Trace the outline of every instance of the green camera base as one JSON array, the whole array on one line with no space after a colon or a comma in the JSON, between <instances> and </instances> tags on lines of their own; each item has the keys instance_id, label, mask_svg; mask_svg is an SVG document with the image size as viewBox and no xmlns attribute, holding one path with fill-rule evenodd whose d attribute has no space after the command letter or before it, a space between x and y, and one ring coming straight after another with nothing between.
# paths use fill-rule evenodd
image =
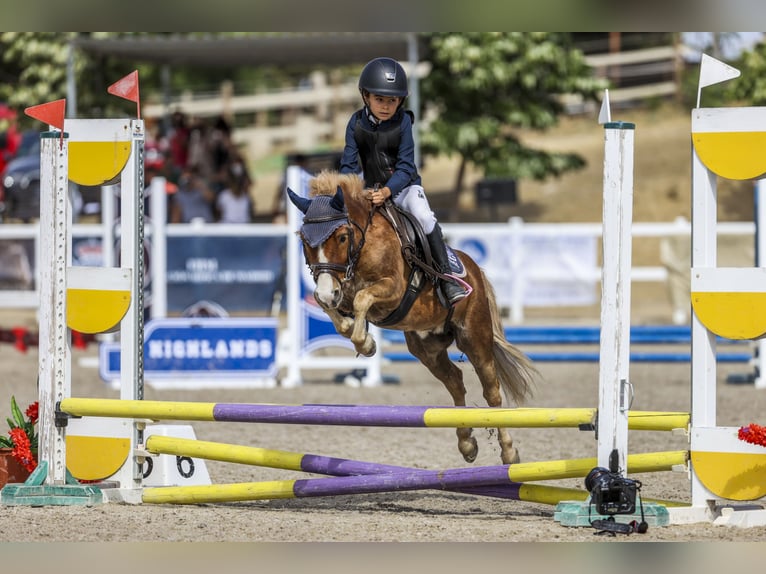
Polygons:
<instances>
[{"instance_id":1,"label":"green camera base","mask_svg":"<svg viewBox=\"0 0 766 574\"><path fill-rule=\"evenodd\" d=\"M47 475L47 462L42 460L38 466L24 483L17 484L13 483L5 485L0 492L0 504L21 506L76 505L91 506L105 502L104 492L96 486L80 484L67 470L66 484L60 485L44 485Z\"/></svg>"},{"instance_id":2,"label":"green camera base","mask_svg":"<svg viewBox=\"0 0 766 574\"><path fill-rule=\"evenodd\" d=\"M562 501L556 505L554 513L554 520L560 522L562 526L577 527L586 526L594 528L593 521L607 521L611 516L602 515L596 512L589 498L585 501ZM657 503L643 502L643 518L641 509L637 500L637 508L635 512L630 514L618 514L612 515L615 522L622 524L629 524L634 521L638 522L645 521L648 526L666 526L670 524L669 513L666 506Z\"/></svg>"}]
</instances>

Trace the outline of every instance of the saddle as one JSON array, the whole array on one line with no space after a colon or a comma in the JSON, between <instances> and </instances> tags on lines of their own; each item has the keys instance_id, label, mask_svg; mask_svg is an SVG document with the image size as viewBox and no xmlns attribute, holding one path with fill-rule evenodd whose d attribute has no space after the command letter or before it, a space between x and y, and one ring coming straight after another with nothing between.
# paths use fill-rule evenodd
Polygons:
<instances>
[{"instance_id":1,"label":"saddle","mask_svg":"<svg viewBox=\"0 0 766 574\"><path fill-rule=\"evenodd\" d=\"M437 268L433 259L428 241L420 223L408 212L400 208L388 199L379 209L381 214L387 219L397 235L401 246L401 251L404 259L411 269L407 287L398 307L384 319L375 323L378 327L384 327L397 323L405 317L428 281L435 285L442 279L447 279L446 275ZM461 274L465 272L457 256L450 256L450 261L455 263L458 267L450 270ZM450 309L450 317L453 309L444 299L440 289L436 289L437 294L443 306Z\"/></svg>"}]
</instances>

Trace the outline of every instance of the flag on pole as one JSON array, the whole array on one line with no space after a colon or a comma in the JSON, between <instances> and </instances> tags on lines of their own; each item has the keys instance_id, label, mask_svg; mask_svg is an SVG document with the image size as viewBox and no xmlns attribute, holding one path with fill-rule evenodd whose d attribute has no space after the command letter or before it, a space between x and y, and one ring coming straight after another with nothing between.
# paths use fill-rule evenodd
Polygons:
<instances>
[{"instance_id":1,"label":"flag on pole","mask_svg":"<svg viewBox=\"0 0 766 574\"><path fill-rule=\"evenodd\" d=\"M702 54L701 61L699 82L698 86L697 107L700 108L701 92L702 88L711 85L726 81L740 76L740 71L706 54Z\"/></svg>"},{"instance_id":2,"label":"flag on pole","mask_svg":"<svg viewBox=\"0 0 766 574\"><path fill-rule=\"evenodd\" d=\"M24 113L28 116L53 126L63 131L64 127L65 109L66 99L61 99L55 101L26 108Z\"/></svg>"},{"instance_id":3,"label":"flag on pole","mask_svg":"<svg viewBox=\"0 0 766 574\"><path fill-rule=\"evenodd\" d=\"M137 105L137 116L140 120L140 103L139 90L138 71L136 70L116 82L108 87L107 92L110 94L135 102Z\"/></svg>"},{"instance_id":4,"label":"flag on pole","mask_svg":"<svg viewBox=\"0 0 766 574\"><path fill-rule=\"evenodd\" d=\"M598 119L598 123L601 125L611 122L611 113L609 97L609 90L605 89L599 114Z\"/></svg>"},{"instance_id":5,"label":"flag on pole","mask_svg":"<svg viewBox=\"0 0 766 574\"><path fill-rule=\"evenodd\" d=\"M729 80L740 76L740 71L732 67L727 64L705 54L702 54L700 74L699 85L700 88Z\"/></svg>"}]
</instances>

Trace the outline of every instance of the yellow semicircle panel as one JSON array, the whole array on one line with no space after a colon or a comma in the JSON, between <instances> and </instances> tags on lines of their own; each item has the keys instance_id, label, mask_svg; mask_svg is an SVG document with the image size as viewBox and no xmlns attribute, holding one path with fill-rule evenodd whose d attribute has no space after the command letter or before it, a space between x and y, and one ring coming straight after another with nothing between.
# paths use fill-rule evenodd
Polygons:
<instances>
[{"instance_id":1,"label":"yellow semicircle panel","mask_svg":"<svg viewBox=\"0 0 766 574\"><path fill-rule=\"evenodd\" d=\"M130 440L126 438L98 437L67 435L66 440L66 466L73 477L82 480L100 480L105 479L113 475L120 469L127 459L130 452Z\"/></svg>"},{"instance_id":2,"label":"yellow semicircle panel","mask_svg":"<svg viewBox=\"0 0 766 574\"><path fill-rule=\"evenodd\" d=\"M735 340L751 340L760 338L766 334L766 293L758 292L691 292L692 305L696 315L704 326L709 330L719 336Z\"/></svg>"},{"instance_id":3,"label":"yellow semicircle panel","mask_svg":"<svg viewBox=\"0 0 766 574\"><path fill-rule=\"evenodd\" d=\"M68 175L70 180L80 185L87 186L98 186L116 183L130 156L131 150L131 141L69 141L69 156Z\"/></svg>"},{"instance_id":4,"label":"yellow semicircle panel","mask_svg":"<svg viewBox=\"0 0 766 574\"><path fill-rule=\"evenodd\" d=\"M735 132L693 132L692 136L694 148L700 160L708 170L723 178L734 180L760 179L766 172L766 156L763 152L766 141L766 132L759 131L747 132L733 131Z\"/></svg>"},{"instance_id":5,"label":"yellow semicircle panel","mask_svg":"<svg viewBox=\"0 0 766 574\"><path fill-rule=\"evenodd\" d=\"M93 334L109 332L115 330L129 309L132 295L131 286L132 273L129 269L106 267L72 266L67 268L67 325L70 329L84 333Z\"/></svg>"},{"instance_id":6,"label":"yellow semicircle panel","mask_svg":"<svg viewBox=\"0 0 766 574\"><path fill-rule=\"evenodd\" d=\"M695 473L704 486L711 492L725 499L741 501L751 501L756 500L766 495L766 455L738 453L691 451L690 456Z\"/></svg>"},{"instance_id":7,"label":"yellow semicircle panel","mask_svg":"<svg viewBox=\"0 0 766 574\"><path fill-rule=\"evenodd\" d=\"M82 333L93 334L112 332L118 328L129 307L131 299L131 290L85 289L69 289L67 291L67 326L71 329Z\"/></svg>"}]
</instances>

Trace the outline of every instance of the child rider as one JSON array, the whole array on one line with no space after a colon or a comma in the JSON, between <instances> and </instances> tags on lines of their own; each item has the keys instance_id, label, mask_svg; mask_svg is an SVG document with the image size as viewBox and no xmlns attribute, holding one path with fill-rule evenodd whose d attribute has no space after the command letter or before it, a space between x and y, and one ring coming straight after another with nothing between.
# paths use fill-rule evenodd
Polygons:
<instances>
[{"instance_id":1,"label":"child rider","mask_svg":"<svg viewBox=\"0 0 766 574\"><path fill-rule=\"evenodd\" d=\"M373 204L380 205L389 197L397 205L411 213L418 221L426 234L432 255L442 273L449 273L450 269L447 252L440 227L426 197L414 159L414 141L412 131L412 114L402 107L408 92L407 77L401 65L394 59L383 57L371 60L362 70L358 85L365 106L353 114L348 122L345 135L345 146L340 167L340 173L362 173L367 187L372 189L370 195ZM451 307L469 294L455 281L441 280L441 290Z\"/></svg>"}]
</instances>

